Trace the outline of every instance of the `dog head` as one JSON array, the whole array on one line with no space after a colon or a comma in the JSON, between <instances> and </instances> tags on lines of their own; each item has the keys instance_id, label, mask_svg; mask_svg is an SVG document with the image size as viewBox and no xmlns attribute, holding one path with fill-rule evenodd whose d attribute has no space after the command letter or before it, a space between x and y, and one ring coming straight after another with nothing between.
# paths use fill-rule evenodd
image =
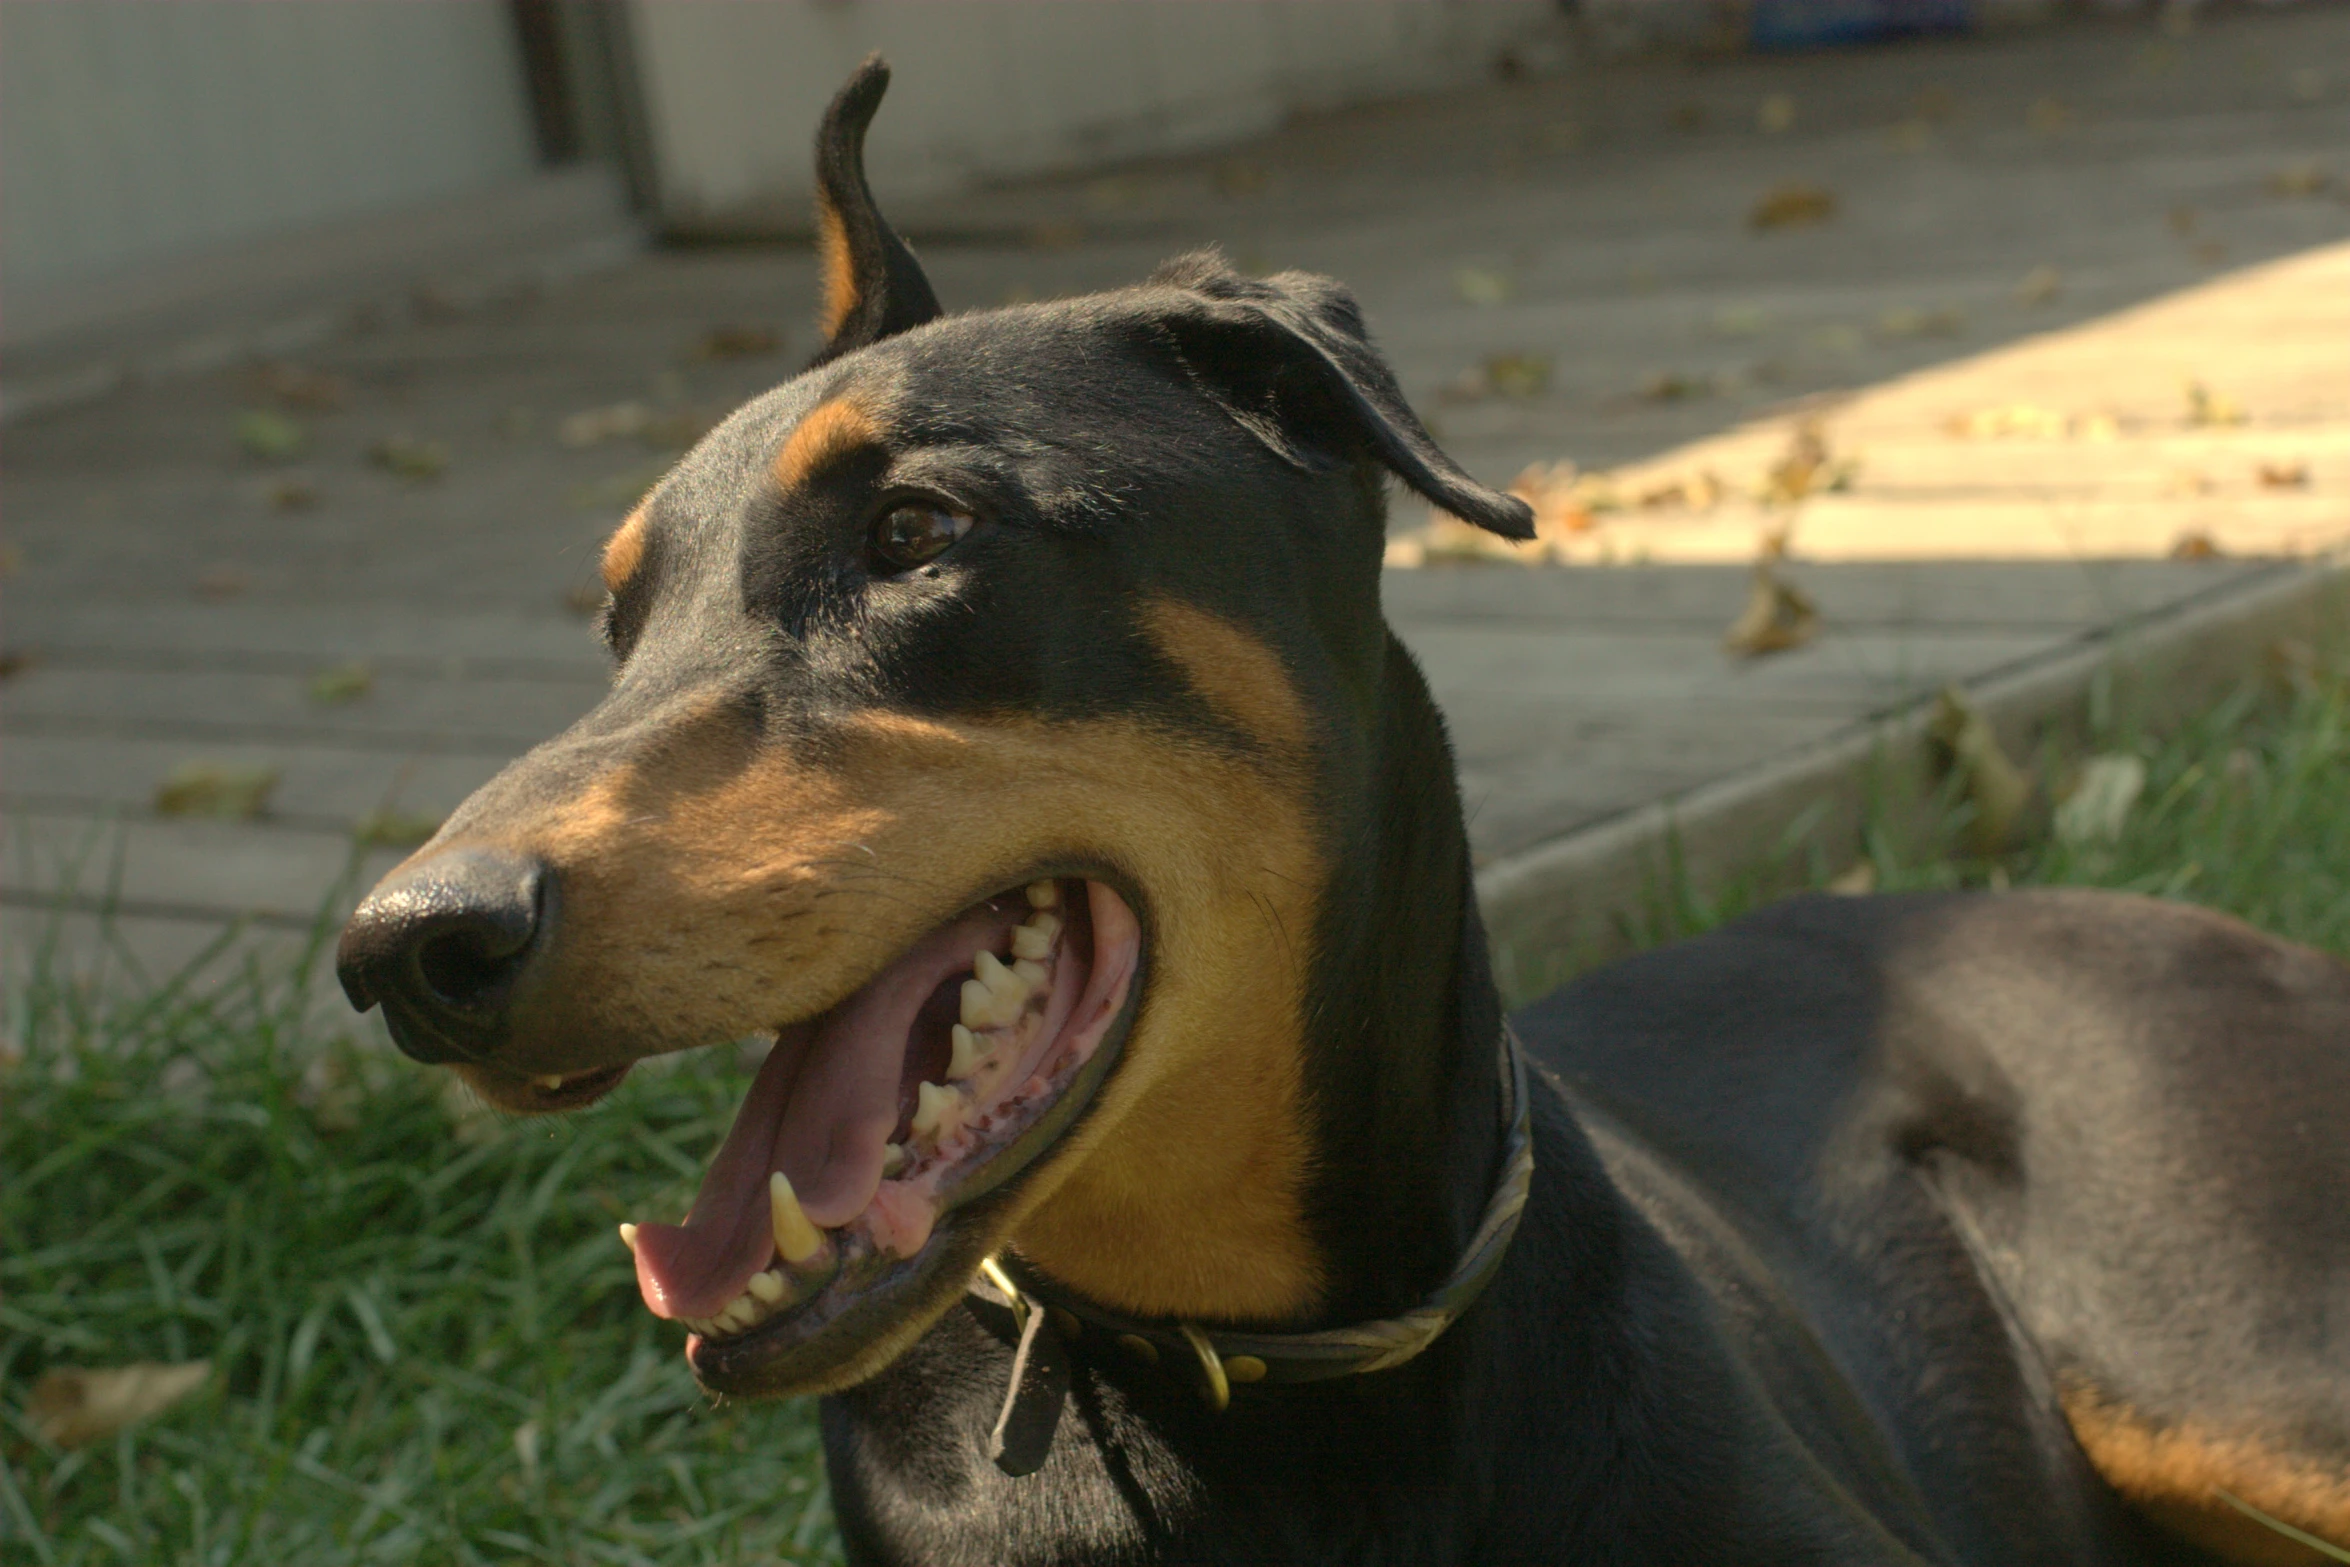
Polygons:
<instances>
[{"instance_id":1,"label":"dog head","mask_svg":"<svg viewBox=\"0 0 2350 1567\"><path fill-rule=\"evenodd\" d=\"M1300 273L1253 281L1196 255L1123 292L948 317L865 189L860 143L888 76L870 61L834 101L817 138L827 343L808 371L739 410L688 454L613 534L602 557L615 684L593 712L485 785L353 915L338 957L353 1002L380 1005L401 1049L452 1066L497 1106L532 1113L588 1103L644 1058L771 1032L775 1040L685 1223L631 1228L647 1305L695 1328L687 1353L706 1384L731 1393L845 1386L887 1365L962 1289L980 1259L1006 1247L1107 1306L1138 1313L1292 1322L1312 1315L1325 1283L1300 1210L1314 1156L1301 1044L1334 853L1326 794L1361 748L1387 637L1377 603L1386 474L1457 515L1517 538L1531 532L1526 507L1475 484L1433 447L1338 286Z\"/></svg>"}]
</instances>

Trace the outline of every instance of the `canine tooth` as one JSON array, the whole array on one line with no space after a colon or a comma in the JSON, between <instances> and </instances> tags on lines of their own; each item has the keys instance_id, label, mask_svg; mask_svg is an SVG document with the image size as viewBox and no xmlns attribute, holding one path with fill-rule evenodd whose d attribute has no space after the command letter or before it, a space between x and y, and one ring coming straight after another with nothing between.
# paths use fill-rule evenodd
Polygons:
<instances>
[{"instance_id":1,"label":"canine tooth","mask_svg":"<svg viewBox=\"0 0 2350 1567\"><path fill-rule=\"evenodd\" d=\"M1049 977L1048 970L1039 962L1021 956L1010 966L1012 974L1026 984L1031 994L1045 986Z\"/></svg>"},{"instance_id":2,"label":"canine tooth","mask_svg":"<svg viewBox=\"0 0 2350 1567\"><path fill-rule=\"evenodd\" d=\"M947 1074L950 1080L960 1080L970 1077L977 1069L987 1052L971 1029L959 1022L951 1028L952 1054Z\"/></svg>"},{"instance_id":3,"label":"canine tooth","mask_svg":"<svg viewBox=\"0 0 2350 1567\"><path fill-rule=\"evenodd\" d=\"M1060 929L1060 920L1050 913L1039 911L1013 930L1012 947L1016 958L1040 960L1050 955L1053 942Z\"/></svg>"},{"instance_id":4,"label":"canine tooth","mask_svg":"<svg viewBox=\"0 0 2350 1567\"><path fill-rule=\"evenodd\" d=\"M778 1253L788 1264L805 1262L819 1251L824 1243L822 1234L809 1220L788 1179L781 1171L771 1173L769 1185L772 1233Z\"/></svg>"},{"instance_id":5,"label":"canine tooth","mask_svg":"<svg viewBox=\"0 0 2350 1567\"><path fill-rule=\"evenodd\" d=\"M784 1281L779 1273L769 1270L753 1275L747 1285L748 1293L764 1305L772 1305L780 1301L785 1295Z\"/></svg>"},{"instance_id":6,"label":"canine tooth","mask_svg":"<svg viewBox=\"0 0 2350 1567\"><path fill-rule=\"evenodd\" d=\"M960 992L960 1017L962 1024L974 1030L993 1029L1015 1020L1025 1003L1025 997L1009 1000L977 978L962 981Z\"/></svg>"},{"instance_id":7,"label":"canine tooth","mask_svg":"<svg viewBox=\"0 0 2350 1567\"><path fill-rule=\"evenodd\" d=\"M618 1227L619 1238L633 1254L637 1246L637 1225L632 1222L622 1221Z\"/></svg>"},{"instance_id":8,"label":"canine tooth","mask_svg":"<svg viewBox=\"0 0 2350 1567\"><path fill-rule=\"evenodd\" d=\"M963 1095L955 1089L926 1081L917 1085L918 1103L910 1125L916 1136L938 1135L944 1116L960 1107Z\"/></svg>"},{"instance_id":9,"label":"canine tooth","mask_svg":"<svg viewBox=\"0 0 2350 1567\"><path fill-rule=\"evenodd\" d=\"M560 1089L565 1081L561 1074L543 1074L534 1077L533 1082L541 1089L551 1091Z\"/></svg>"},{"instance_id":10,"label":"canine tooth","mask_svg":"<svg viewBox=\"0 0 2350 1567\"><path fill-rule=\"evenodd\" d=\"M1028 885L1026 889L1027 900L1034 909L1047 909L1057 907L1060 901L1060 892L1056 882L1048 880L1041 880Z\"/></svg>"},{"instance_id":11,"label":"canine tooth","mask_svg":"<svg viewBox=\"0 0 2350 1567\"><path fill-rule=\"evenodd\" d=\"M885 1144L882 1170L884 1178L893 1177L903 1169L909 1160L903 1145L893 1142Z\"/></svg>"},{"instance_id":12,"label":"canine tooth","mask_svg":"<svg viewBox=\"0 0 2350 1567\"><path fill-rule=\"evenodd\" d=\"M722 1328L739 1331L758 1320L759 1314L756 1301L748 1293L737 1296L719 1316L718 1323Z\"/></svg>"}]
</instances>

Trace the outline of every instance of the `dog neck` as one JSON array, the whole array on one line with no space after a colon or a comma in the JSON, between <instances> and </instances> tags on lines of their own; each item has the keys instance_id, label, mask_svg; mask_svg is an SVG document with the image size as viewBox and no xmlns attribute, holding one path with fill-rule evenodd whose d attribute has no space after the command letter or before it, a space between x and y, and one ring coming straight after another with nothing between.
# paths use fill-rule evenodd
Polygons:
<instances>
[{"instance_id":1,"label":"dog neck","mask_svg":"<svg viewBox=\"0 0 2350 1567\"><path fill-rule=\"evenodd\" d=\"M1483 1209L1499 1171L1501 1087L1494 1067L1502 1010L1487 962L1453 765L1442 722L1417 668L1391 633L1386 634L1376 730L1353 763L1360 777L1336 795L1354 803L1341 819L1309 1018L1308 1067L1319 1159L1308 1214L1331 1281L1322 1316L1334 1323L1387 1315L1422 1297L1452 1270Z\"/></svg>"}]
</instances>

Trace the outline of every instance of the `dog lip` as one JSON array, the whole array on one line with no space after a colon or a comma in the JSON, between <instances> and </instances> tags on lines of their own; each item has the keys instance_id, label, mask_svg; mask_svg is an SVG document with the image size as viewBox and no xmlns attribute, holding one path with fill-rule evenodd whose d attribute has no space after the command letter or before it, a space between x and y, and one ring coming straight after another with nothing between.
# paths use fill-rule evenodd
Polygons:
<instances>
[{"instance_id":1,"label":"dog lip","mask_svg":"<svg viewBox=\"0 0 2350 1567\"><path fill-rule=\"evenodd\" d=\"M1089 1054L1069 1068L1026 1125L963 1171L963 1179L939 1193L935 1228L917 1250L903 1256L869 1246L805 1298L738 1332L696 1332L686 1344L689 1365L703 1385L715 1393L766 1396L842 1385L880 1368L857 1364L861 1350L899 1321L958 1291L980 1259L978 1237L986 1232L984 1215L1088 1110L1119 1060L1142 994L1147 966L1147 935L1135 908L1107 878L1087 877L1114 898L1126 917L1119 952L1108 951L1098 936L1090 962L1107 977L1110 1014L1088 1028L1099 1030Z\"/></svg>"}]
</instances>

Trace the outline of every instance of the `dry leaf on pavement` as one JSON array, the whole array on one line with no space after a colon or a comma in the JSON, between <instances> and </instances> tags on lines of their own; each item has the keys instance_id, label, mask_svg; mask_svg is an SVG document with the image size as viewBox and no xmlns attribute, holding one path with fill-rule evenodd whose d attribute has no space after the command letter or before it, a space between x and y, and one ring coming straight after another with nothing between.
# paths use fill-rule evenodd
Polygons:
<instances>
[{"instance_id":1,"label":"dry leaf on pavement","mask_svg":"<svg viewBox=\"0 0 2350 1567\"><path fill-rule=\"evenodd\" d=\"M212 1371L209 1360L175 1364L145 1362L107 1369L56 1367L42 1374L31 1390L27 1408L34 1428L46 1440L62 1448L78 1448L97 1442L186 1398L204 1385Z\"/></svg>"},{"instance_id":2,"label":"dry leaf on pavement","mask_svg":"<svg viewBox=\"0 0 2350 1567\"><path fill-rule=\"evenodd\" d=\"M371 692L374 678L373 671L367 664L353 661L321 670L312 677L306 688L309 699L320 704L341 704L358 700Z\"/></svg>"},{"instance_id":3,"label":"dry leaf on pavement","mask_svg":"<svg viewBox=\"0 0 2350 1567\"><path fill-rule=\"evenodd\" d=\"M2061 271L2052 265L2042 264L2032 268L2018 283L2014 291L2016 302L2026 306L2038 306L2051 302L2061 292L2063 280Z\"/></svg>"},{"instance_id":4,"label":"dry leaf on pavement","mask_svg":"<svg viewBox=\"0 0 2350 1567\"><path fill-rule=\"evenodd\" d=\"M446 471L450 461L449 452L441 443L405 435L393 435L380 440L369 448L368 457L372 463L402 478L414 481L437 479Z\"/></svg>"},{"instance_id":5,"label":"dry leaf on pavement","mask_svg":"<svg viewBox=\"0 0 2350 1567\"><path fill-rule=\"evenodd\" d=\"M275 768L225 766L206 762L190 762L173 769L158 786L153 800L156 813L168 817L209 817L236 820L254 820L263 815L280 775Z\"/></svg>"},{"instance_id":6,"label":"dry leaf on pavement","mask_svg":"<svg viewBox=\"0 0 2350 1567\"><path fill-rule=\"evenodd\" d=\"M2212 389L2200 380L2190 379L2185 386L2189 424L2201 427L2219 427L2240 425L2246 422L2245 410L2233 398Z\"/></svg>"},{"instance_id":7,"label":"dry leaf on pavement","mask_svg":"<svg viewBox=\"0 0 2350 1567\"><path fill-rule=\"evenodd\" d=\"M1774 187L1759 200L1748 215L1748 225L1759 231L1818 224L1828 221L1837 211L1837 199L1831 191L1817 185L1790 181Z\"/></svg>"},{"instance_id":8,"label":"dry leaf on pavement","mask_svg":"<svg viewBox=\"0 0 2350 1567\"><path fill-rule=\"evenodd\" d=\"M1801 589L1781 578L1767 558L1756 565L1746 606L1723 636L1724 651L1738 657L1751 658L1799 648L1815 638L1822 622L1815 602Z\"/></svg>"},{"instance_id":9,"label":"dry leaf on pavement","mask_svg":"<svg viewBox=\"0 0 2350 1567\"><path fill-rule=\"evenodd\" d=\"M2262 463L2257 470L2258 483L2262 488L2271 489L2304 488L2309 484L2309 469L2306 462Z\"/></svg>"},{"instance_id":10,"label":"dry leaf on pavement","mask_svg":"<svg viewBox=\"0 0 2350 1567\"><path fill-rule=\"evenodd\" d=\"M264 461L275 462L289 461L302 453L308 445L308 433L298 421L268 410L254 409L239 413L234 428L234 435L238 445L249 454Z\"/></svg>"},{"instance_id":11,"label":"dry leaf on pavement","mask_svg":"<svg viewBox=\"0 0 2350 1567\"><path fill-rule=\"evenodd\" d=\"M1926 734L1942 750L1952 771L1957 774L1974 815L1968 829L1969 846L1977 855L1992 856L2011 846L2024 822L2036 787L2033 778L2006 755L1991 724L1956 687L1944 689L1927 724Z\"/></svg>"},{"instance_id":12,"label":"dry leaf on pavement","mask_svg":"<svg viewBox=\"0 0 2350 1567\"><path fill-rule=\"evenodd\" d=\"M779 350L784 339L775 328L760 325L722 324L708 328L697 340L693 349L694 357L706 360L725 360L768 355Z\"/></svg>"}]
</instances>

